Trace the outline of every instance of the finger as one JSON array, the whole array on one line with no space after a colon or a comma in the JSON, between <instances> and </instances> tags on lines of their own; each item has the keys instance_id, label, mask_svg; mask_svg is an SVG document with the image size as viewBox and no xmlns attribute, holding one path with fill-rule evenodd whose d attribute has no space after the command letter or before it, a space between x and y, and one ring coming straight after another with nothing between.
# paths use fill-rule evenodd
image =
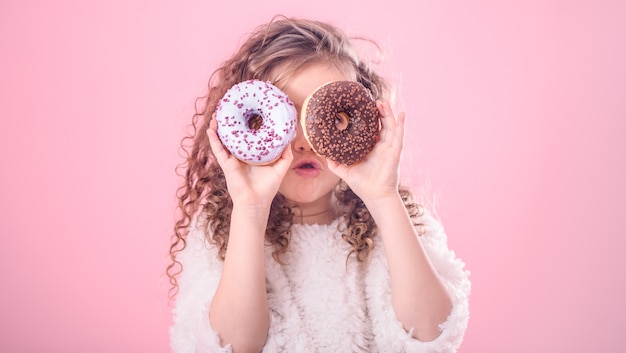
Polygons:
<instances>
[{"instance_id":1,"label":"finger","mask_svg":"<svg viewBox=\"0 0 626 353\"><path fill-rule=\"evenodd\" d=\"M387 101L377 101L377 106L381 115L381 128L380 141L384 142L389 140L394 132L396 125L396 120L390 106L390 103Z\"/></svg>"},{"instance_id":2,"label":"finger","mask_svg":"<svg viewBox=\"0 0 626 353\"><path fill-rule=\"evenodd\" d=\"M281 155L281 159L286 160L290 162L293 160L293 156L292 143L290 142L285 148L282 153Z\"/></svg>"},{"instance_id":3,"label":"finger","mask_svg":"<svg viewBox=\"0 0 626 353\"><path fill-rule=\"evenodd\" d=\"M400 147L402 147L404 143L405 128L406 114L405 112L400 112L397 117L395 136L396 135L395 141L397 141L400 145Z\"/></svg>"},{"instance_id":4,"label":"finger","mask_svg":"<svg viewBox=\"0 0 626 353\"><path fill-rule=\"evenodd\" d=\"M327 165L329 170L334 174L338 176L343 179L345 179L346 169L347 167L339 162L327 159Z\"/></svg>"},{"instance_id":5,"label":"finger","mask_svg":"<svg viewBox=\"0 0 626 353\"><path fill-rule=\"evenodd\" d=\"M289 168L293 159L293 155L291 143L283 150L283 151L279 158L275 163L275 166L285 173L288 168Z\"/></svg>"},{"instance_id":6,"label":"finger","mask_svg":"<svg viewBox=\"0 0 626 353\"><path fill-rule=\"evenodd\" d=\"M208 136L211 149L217 160L220 165L227 160L230 154L224 147L219 138L217 134L217 124L215 120L216 119L212 119L206 132Z\"/></svg>"}]
</instances>

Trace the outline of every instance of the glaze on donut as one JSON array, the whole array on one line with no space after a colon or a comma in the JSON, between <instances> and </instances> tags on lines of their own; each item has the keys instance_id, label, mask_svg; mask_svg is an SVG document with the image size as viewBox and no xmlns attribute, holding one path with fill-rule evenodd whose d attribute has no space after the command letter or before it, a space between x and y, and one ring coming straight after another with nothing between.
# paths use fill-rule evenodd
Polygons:
<instances>
[{"instance_id":1,"label":"glaze on donut","mask_svg":"<svg viewBox=\"0 0 626 353\"><path fill-rule=\"evenodd\" d=\"M315 152L329 159L343 164L350 165L357 162L367 155L374 147L378 139L380 128L380 113L369 91L361 83L348 81L334 81L321 86L305 99L301 113L301 122L305 137Z\"/></svg>"},{"instance_id":2,"label":"glaze on donut","mask_svg":"<svg viewBox=\"0 0 626 353\"><path fill-rule=\"evenodd\" d=\"M215 114L215 118L217 122L217 132L223 145L238 159L249 164L269 164L277 160L283 151L296 134L297 112L294 105L289 99L287 95L271 83L258 80L248 80L232 86L218 103Z\"/></svg>"}]
</instances>

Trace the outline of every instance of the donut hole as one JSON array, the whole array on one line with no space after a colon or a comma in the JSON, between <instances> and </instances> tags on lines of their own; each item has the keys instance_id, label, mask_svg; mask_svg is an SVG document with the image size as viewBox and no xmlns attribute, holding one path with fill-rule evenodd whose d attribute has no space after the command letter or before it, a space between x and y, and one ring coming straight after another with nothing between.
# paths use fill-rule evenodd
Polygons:
<instances>
[{"instance_id":1,"label":"donut hole","mask_svg":"<svg viewBox=\"0 0 626 353\"><path fill-rule=\"evenodd\" d=\"M349 115L345 112L340 112L336 115L335 120L335 124L336 128L340 131L343 131L347 129L349 125L349 120L350 122Z\"/></svg>"},{"instance_id":2,"label":"donut hole","mask_svg":"<svg viewBox=\"0 0 626 353\"><path fill-rule=\"evenodd\" d=\"M263 124L263 117L260 115L256 114L252 114L248 117L247 122L248 128L255 131L260 129Z\"/></svg>"}]
</instances>

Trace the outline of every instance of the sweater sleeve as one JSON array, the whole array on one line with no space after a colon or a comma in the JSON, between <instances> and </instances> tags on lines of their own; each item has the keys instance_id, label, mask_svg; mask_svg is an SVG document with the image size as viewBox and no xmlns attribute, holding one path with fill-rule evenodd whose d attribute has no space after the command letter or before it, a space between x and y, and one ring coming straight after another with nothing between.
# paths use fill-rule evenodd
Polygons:
<instances>
[{"instance_id":1,"label":"sweater sleeve","mask_svg":"<svg viewBox=\"0 0 626 353\"><path fill-rule=\"evenodd\" d=\"M176 304L173 310L173 324L170 329L170 345L174 353L206 353L210 352L225 353L233 353L229 345L224 347L220 345L220 340L217 334L210 324L208 312L222 273L223 263L217 258L217 249L205 239L203 230L193 223L187 236L187 244L184 250L180 253L179 258L183 268L179 281L179 289L176 299Z\"/></svg>"},{"instance_id":2,"label":"sweater sleeve","mask_svg":"<svg viewBox=\"0 0 626 353\"><path fill-rule=\"evenodd\" d=\"M447 238L442 225L429 214L426 214L419 219L426 227L426 233L419 238L429 258L435 269L439 274L451 297L452 303L451 312L445 322L440 325L442 332L435 340L425 342L412 338L412 332L407 332L397 318L392 306L389 273L381 239L377 236L377 243L372 255L366 280L366 290L368 310L372 319L376 346L379 351L392 352L423 353L452 353L456 352L461 343L466 330L469 318L469 298L471 287L469 279L469 272L464 269L465 265L447 245Z\"/></svg>"}]
</instances>

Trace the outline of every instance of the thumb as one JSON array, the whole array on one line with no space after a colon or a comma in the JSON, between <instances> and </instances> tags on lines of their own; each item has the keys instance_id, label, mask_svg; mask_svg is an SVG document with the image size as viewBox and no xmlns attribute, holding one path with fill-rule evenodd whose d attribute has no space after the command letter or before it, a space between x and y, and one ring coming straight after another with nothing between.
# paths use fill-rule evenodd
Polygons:
<instances>
[{"instance_id":1,"label":"thumb","mask_svg":"<svg viewBox=\"0 0 626 353\"><path fill-rule=\"evenodd\" d=\"M346 174L347 167L344 165L336 161L327 159L327 165L330 171L336 175L343 179Z\"/></svg>"}]
</instances>

